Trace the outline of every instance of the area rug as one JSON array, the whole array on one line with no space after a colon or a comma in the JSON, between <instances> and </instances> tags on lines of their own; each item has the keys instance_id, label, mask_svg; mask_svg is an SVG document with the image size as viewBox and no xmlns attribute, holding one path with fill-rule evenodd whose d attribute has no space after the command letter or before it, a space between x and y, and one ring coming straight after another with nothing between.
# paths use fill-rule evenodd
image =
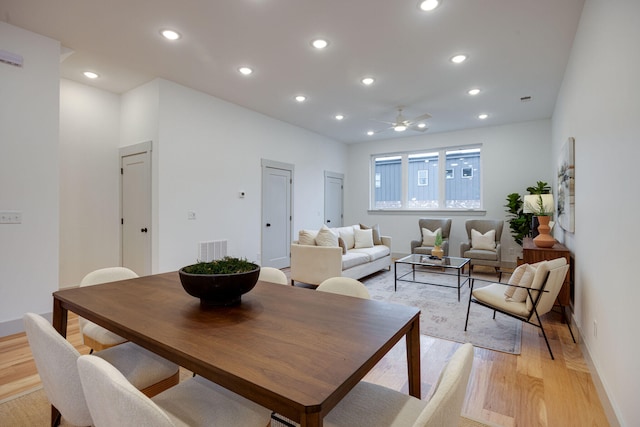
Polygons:
<instances>
[{"instance_id":1,"label":"area rug","mask_svg":"<svg viewBox=\"0 0 640 427\"><path fill-rule=\"evenodd\" d=\"M50 406L43 388L0 402L0 425L4 426L19 427L45 427L50 425ZM460 419L459 427L492 427L496 425L488 424L482 421L461 416ZM60 426L72 426L63 419ZM271 424L276 427L278 423Z\"/></svg>"},{"instance_id":2,"label":"area rug","mask_svg":"<svg viewBox=\"0 0 640 427\"><path fill-rule=\"evenodd\" d=\"M384 271L361 279L370 292L372 299L413 306L421 308L420 330L421 334L462 343L469 342L478 347L514 354L520 354L521 344L522 322L498 313L493 320L493 311L472 303L468 327L465 333L464 328L469 296L469 287L465 284L461 289L461 297L458 303L456 288L398 281L397 291L394 292L394 266L390 271ZM457 276L421 272L418 280L454 286L457 282ZM474 276L484 281L476 280L474 287L479 288L497 280L496 274L477 273L474 269Z\"/></svg>"}]
</instances>

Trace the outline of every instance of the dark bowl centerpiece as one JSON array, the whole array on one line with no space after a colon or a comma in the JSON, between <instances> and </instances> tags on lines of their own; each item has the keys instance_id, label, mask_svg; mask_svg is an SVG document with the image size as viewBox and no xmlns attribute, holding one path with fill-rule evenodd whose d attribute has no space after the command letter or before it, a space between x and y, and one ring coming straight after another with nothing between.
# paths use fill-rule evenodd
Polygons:
<instances>
[{"instance_id":1,"label":"dark bowl centerpiece","mask_svg":"<svg viewBox=\"0 0 640 427\"><path fill-rule=\"evenodd\" d=\"M226 257L210 262L202 262L184 267L178 271L182 286L187 293L199 299L203 307L228 306L235 305L241 303L241 296L251 290L257 282L261 267L244 259L230 257Z\"/></svg>"}]
</instances>

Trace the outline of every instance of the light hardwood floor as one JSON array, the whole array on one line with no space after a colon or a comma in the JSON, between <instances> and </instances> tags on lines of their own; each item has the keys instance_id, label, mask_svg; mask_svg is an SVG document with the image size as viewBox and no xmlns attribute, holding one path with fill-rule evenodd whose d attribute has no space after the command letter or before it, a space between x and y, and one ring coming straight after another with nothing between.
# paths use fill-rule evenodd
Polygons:
<instances>
[{"instance_id":1,"label":"light hardwood floor","mask_svg":"<svg viewBox=\"0 0 640 427\"><path fill-rule=\"evenodd\" d=\"M567 426L609 426L590 375L578 345L573 343L566 326L560 323L559 315L551 313L543 320L548 326L548 334L556 360L551 360L543 340L537 329L529 325L523 326L522 353L518 356L476 348L473 368L463 411L465 415L502 426ZM40 382L25 335L17 334L0 339L0 401L39 386ZM445 362L460 344L422 335L421 340L422 367L421 372L423 398L429 398L431 386L436 382ZM398 390L408 392L404 341L402 341L368 374L365 379ZM90 350L81 344L77 317L70 312L67 338L84 355Z\"/></svg>"}]
</instances>

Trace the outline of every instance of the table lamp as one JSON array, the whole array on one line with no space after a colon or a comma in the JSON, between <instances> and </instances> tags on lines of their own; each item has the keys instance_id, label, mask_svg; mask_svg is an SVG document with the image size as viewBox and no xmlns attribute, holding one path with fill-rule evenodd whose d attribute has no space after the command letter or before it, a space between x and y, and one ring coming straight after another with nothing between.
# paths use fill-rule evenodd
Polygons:
<instances>
[{"instance_id":1,"label":"table lamp","mask_svg":"<svg viewBox=\"0 0 640 427\"><path fill-rule=\"evenodd\" d=\"M533 242L537 247L546 248L550 248L554 246L555 242L555 238L550 233L550 229L549 222L554 211L554 202L552 194L537 194L535 195L525 195L523 211L525 213L533 213L538 220L538 235L534 237Z\"/></svg>"}]
</instances>

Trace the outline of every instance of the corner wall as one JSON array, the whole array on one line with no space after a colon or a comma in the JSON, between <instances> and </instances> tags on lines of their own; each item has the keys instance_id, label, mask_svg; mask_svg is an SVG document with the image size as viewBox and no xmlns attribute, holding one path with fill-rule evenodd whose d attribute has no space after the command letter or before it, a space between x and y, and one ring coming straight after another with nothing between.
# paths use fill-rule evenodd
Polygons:
<instances>
[{"instance_id":1,"label":"corner wall","mask_svg":"<svg viewBox=\"0 0 640 427\"><path fill-rule=\"evenodd\" d=\"M563 233L557 236L573 251L575 259L575 320L580 328L586 347L618 420L622 426L637 425L640 415L638 400L640 393L640 341L636 338L637 303L640 299L640 290L636 269L639 234L637 216L640 209L637 185L637 162L640 157L640 102L637 95L640 90L640 51L637 46L640 35L640 27L637 22L640 15L640 3L636 1L617 0L607 1L587 0L585 4L553 118L553 151L555 160L568 137L575 137L575 233Z\"/></svg>"},{"instance_id":2,"label":"corner wall","mask_svg":"<svg viewBox=\"0 0 640 427\"><path fill-rule=\"evenodd\" d=\"M0 337L22 331L22 315L26 312L47 313L52 311L52 292L58 289L59 225L58 178L59 102L59 67L60 45L57 41L32 33L0 21L0 38L4 50L23 56L25 65L20 68L0 62L0 211L22 211L22 224L0 224Z\"/></svg>"}]
</instances>

